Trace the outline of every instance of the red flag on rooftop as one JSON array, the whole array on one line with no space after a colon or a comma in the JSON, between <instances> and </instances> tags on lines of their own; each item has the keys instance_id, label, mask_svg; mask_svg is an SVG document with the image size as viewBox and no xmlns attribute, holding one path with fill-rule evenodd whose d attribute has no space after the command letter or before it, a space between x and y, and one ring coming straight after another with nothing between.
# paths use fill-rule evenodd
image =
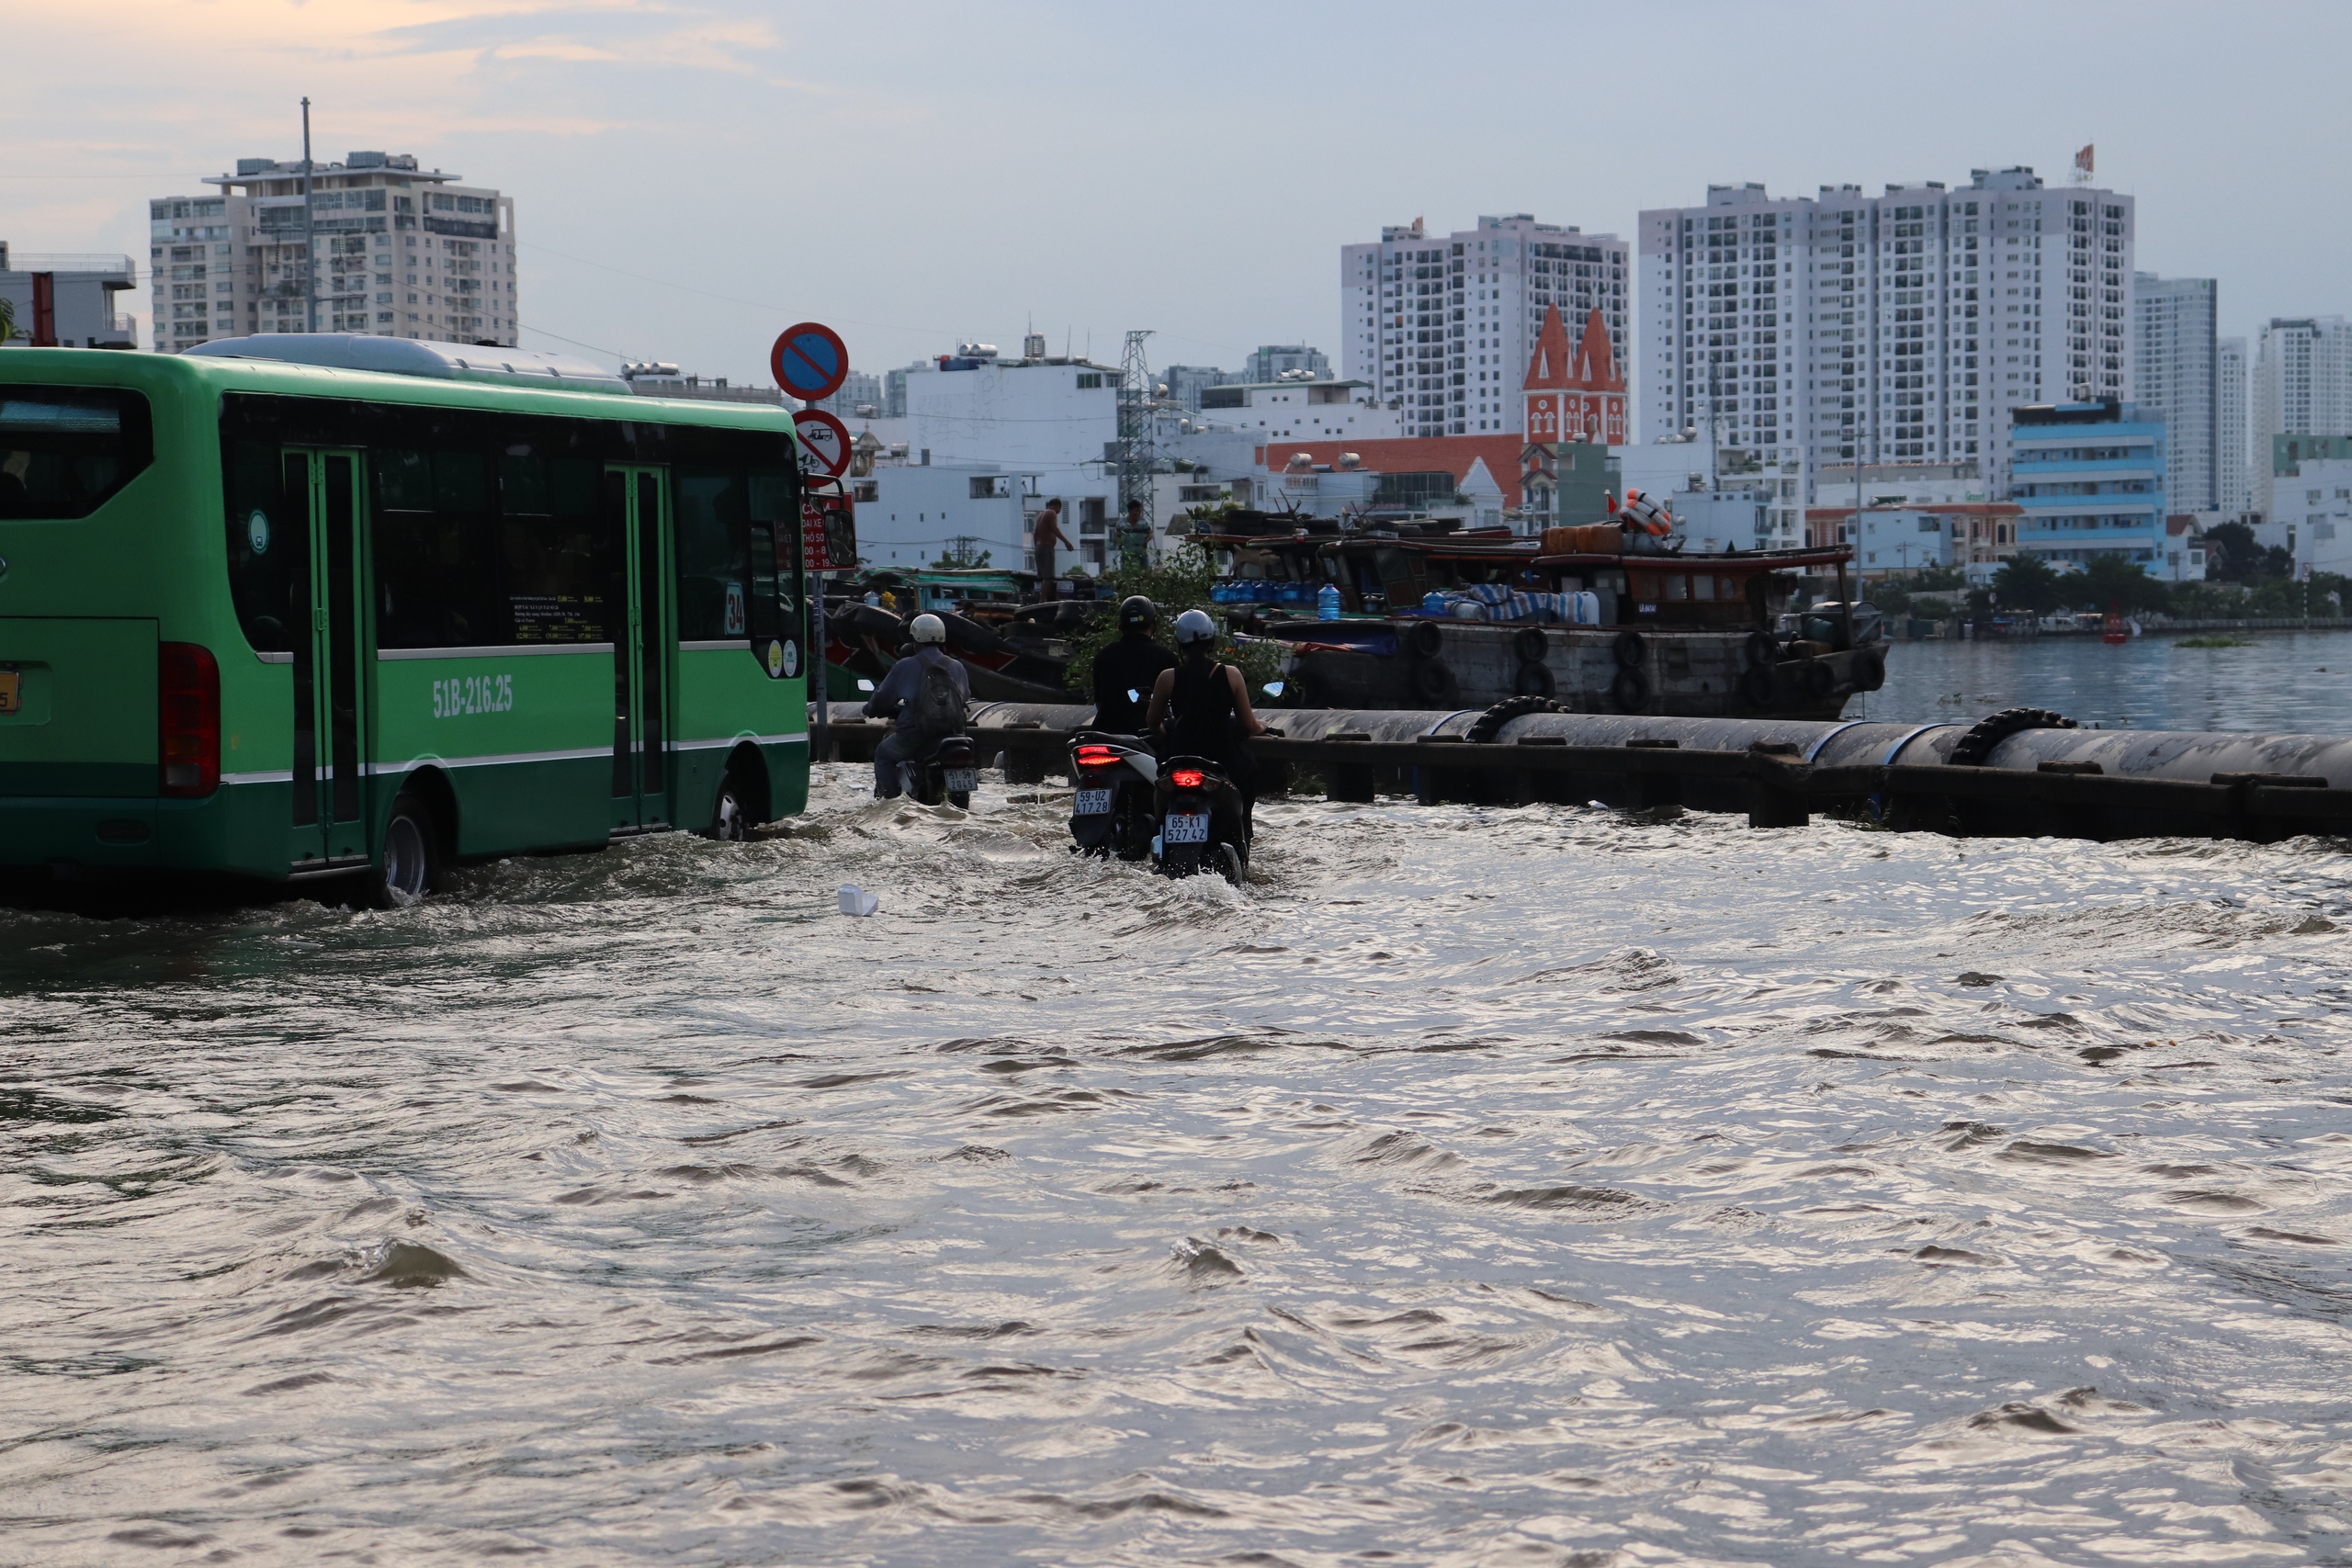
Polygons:
<instances>
[{"instance_id":1,"label":"red flag on rooftop","mask_svg":"<svg viewBox=\"0 0 2352 1568\"><path fill-rule=\"evenodd\" d=\"M2086 144L2075 156L2074 163L2075 169L2086 175L2094 173L2094 163L2095 144Z\"/></svg>"}]
</instances>

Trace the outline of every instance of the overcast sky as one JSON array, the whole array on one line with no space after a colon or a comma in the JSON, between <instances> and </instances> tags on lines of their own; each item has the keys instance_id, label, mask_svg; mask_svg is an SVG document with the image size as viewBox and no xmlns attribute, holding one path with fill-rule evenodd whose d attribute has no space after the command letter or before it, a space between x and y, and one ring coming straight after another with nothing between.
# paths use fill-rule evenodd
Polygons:
<instances>
[{"instance_id":1,"label":"overcast sky","mask_svg":"<svg viewBox=\"0 0 2352 1568\"><path fill-rule=\"evenodd\" d=\"M526 345L674 361L701 373L763 382L766 344L794 319L837 325L860 369L882 370L974 337L1015 348L1026 325L1112 360L1126 328L1152 328L1151 362L1234 366L1257 344L1308 340L1338 355L1338 247L1419 215L1442 231L1501 211L1629 235L1640 208L1700 201L1708 183L1762 180L1778 195L1840 182L1966 181L1971 168L2028 164L2058 184L2075 147L2095 141L2101 182L2138 196L2141 269L2219 277L2224 333L2254 333L2270 315L2352 312L2352 206L2341 189L2352 5L1785 4L1648 0L1606 5L1031 4L543 4L524 0L129 0L75 6L9 0L0 235L24 251L130 251L146 268L145 203L250 156L299 156L299 98L311 96L317 152L401 151L515 197Z\"/></svg>"}]
</instances>

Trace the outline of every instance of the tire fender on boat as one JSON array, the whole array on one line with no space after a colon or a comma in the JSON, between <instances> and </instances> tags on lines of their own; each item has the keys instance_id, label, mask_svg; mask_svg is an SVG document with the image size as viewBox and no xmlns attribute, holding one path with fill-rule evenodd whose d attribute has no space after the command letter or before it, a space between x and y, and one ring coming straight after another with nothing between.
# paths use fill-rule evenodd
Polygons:
<instances>
[{"instance_id":1,"label":"tire fender on boat","mask_svg":"<svg viewBox=\"0 0 2352 1568\"><path fill-rule=\"evenodd\" d=\"M1650 698L1649 683L1637 667L1626 666L1620 669L1611 683L1610 692L1612 700L1624 714L1639 713L1648 705Z\"/></svg>"}]
</instances>

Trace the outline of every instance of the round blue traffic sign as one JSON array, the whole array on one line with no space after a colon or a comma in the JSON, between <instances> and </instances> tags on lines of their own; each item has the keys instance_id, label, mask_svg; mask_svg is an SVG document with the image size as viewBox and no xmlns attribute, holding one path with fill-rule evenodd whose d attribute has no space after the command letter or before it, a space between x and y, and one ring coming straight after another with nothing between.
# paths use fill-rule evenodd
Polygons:
<instances>
[{"instance_id":1,"label":"round blue traffic sign","mask_svg":"<svg viewBox=\"0 0 2352 1568\"><path fill-rule=\"evenodd\" d=\"M771 367L776 385L786 394L808 402L829 397L843 384L849 372L849 361L844 342L834 331L817 322L802 322L787 328L776 340L771 354Z\"/></svg>"}]
</instances>

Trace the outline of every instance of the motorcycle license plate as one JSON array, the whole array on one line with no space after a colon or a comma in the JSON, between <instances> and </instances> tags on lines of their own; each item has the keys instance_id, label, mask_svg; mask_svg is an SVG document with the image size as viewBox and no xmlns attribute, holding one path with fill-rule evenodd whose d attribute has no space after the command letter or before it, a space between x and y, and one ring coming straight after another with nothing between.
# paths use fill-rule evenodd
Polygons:
<instances>
[{"instance_id":1,"label":"motorcycle license plate","mask_svg":"<svg viewBox=\"0 0 2352 1568\"><path fill-rule=\"evenodd\" d=\"M1209 816L1205 813L1170 814L1164 819L1163 842L1170 844L1205 844L1208 840Z\"/></svg>"},{"instance_id":2,"label":"motorcycle license plate","mask_svg":"<svg viewBox=\"0 0 2352 1568\"><path fill-rule=\"evenodd\" d=\"M955 792L971 792L976 786L976 770L970 769L944 769L945 789Z\"/></svg>"},{"instance_id":3,"label":"motorcycle license plate","mask_svg":"<svg viewBox=\"0 0 2352 1568\"><path fill-rule=\"evenodd\" d=\"M1107 788L1098 789L1080 789L1075 792L1074 815L1084 816L1109 814L1112 808L1113 791Z\"/></svg>"}]
</instances>

